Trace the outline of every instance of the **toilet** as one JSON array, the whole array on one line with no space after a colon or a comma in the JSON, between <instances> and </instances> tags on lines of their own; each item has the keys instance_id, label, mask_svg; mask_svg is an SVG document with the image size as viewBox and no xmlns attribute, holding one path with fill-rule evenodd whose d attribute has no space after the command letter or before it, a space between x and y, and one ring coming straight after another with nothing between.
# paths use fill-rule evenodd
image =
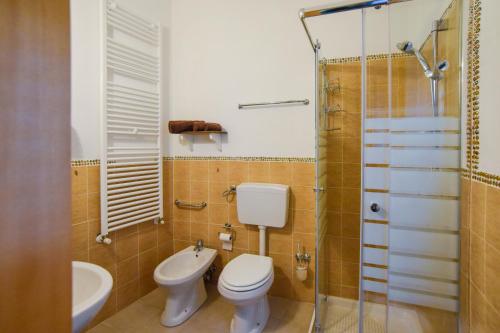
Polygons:
<instances>
[{"instance_id":1,"label":"toilet","mask_svg":"<svg viewBox=\"0 0 500 333\"><path fill-rule=\"evenodd\" d=\"M161 316L161 324L169 327L176 326L181 324L197 311L207 298L207 295L203 279L203 275L207 271L217 255L217 251L213 249L205 248L201 245L201 247L190 246L183 250L167 258L157 266L154 272L154 279L158 286L167 289L167 296L165 304L165 308Z\"/></svg>"},{"instance_id":2,"label":"toilet","mask_svg":"<svg viewBox=\"0 0 500 333\"><path fill-rule=\"evenodd\" d=\"M224 298L235 306L235 311L231 322L230 333L259 333L263 331L269 318L270 312L267 294L274 280L273 259L265 255L266 249L266 227L282 228L286 225L289 201L289 186L279 184L249 183L243 183L237 187L237 210L239 222L243 224L258 225L259 229L259 255L249 254L243 254L230 261L224 268L218 280L218 290Z\"/></svg>"}]
</instances>

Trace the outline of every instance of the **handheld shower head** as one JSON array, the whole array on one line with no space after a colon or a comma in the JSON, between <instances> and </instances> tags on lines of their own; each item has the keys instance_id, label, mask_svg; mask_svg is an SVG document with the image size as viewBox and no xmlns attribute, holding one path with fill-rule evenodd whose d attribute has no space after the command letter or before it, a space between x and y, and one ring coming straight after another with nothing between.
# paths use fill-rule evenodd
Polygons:
<instances>
[{"instance_id":1,"label":"handheld shower head","mask_svg":"<svg viewBox=\"0 0 500 333\"><path fill-rule=\"evenodd\" d=\"M415 51L412 42L408 41L402 41L404 42L397 43L397 48L403 52L407 53L411 53L412 55Z\"/></svg>"},{"instance_id":2,"label":"handheld shower head","mask_svg":"<svg viewBox=\"0 0 500 333\"><path fill-rule=\"evenodd\" d=\"M416 57L423 69L426 77L432 77L433 73L433 72L424 56L420 53L420 51L415 49L412 42L408 41L402 41L404 42L397 43L397 48L403 52L409 54L415 55Z\"/></svg>"}]
</instances>

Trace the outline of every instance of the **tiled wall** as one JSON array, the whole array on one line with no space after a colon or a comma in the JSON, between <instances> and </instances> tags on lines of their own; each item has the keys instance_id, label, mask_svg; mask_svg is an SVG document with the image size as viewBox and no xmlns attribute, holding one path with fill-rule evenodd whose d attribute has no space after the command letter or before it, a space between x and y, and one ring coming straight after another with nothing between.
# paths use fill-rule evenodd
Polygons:
<instances>
[{"instance_id":1,"label":"tiled wall","mask_svg":"<svg viewBox=\"0 0 500 333\"><path fill-rule=\"evenodd\" d=\"M500 326L500 224L500 189L475 181L463 180L463 199L469 202L463 206L462 228L461 232L462 240L461 303L462 307L461 314L461 325L464 332L500 332Z\"/></svg>"},{"instance_id":2,"label":"tiled wall","mask_svg":"<svg viewBox=\"0 0 500 333\"><path fill-rule=\"evenodd\" d=\"M500 326L500 227L500 188L497 182L491 181L492 178L498 179L498 175L486 174L479 169L479 158L487 159L491 156L479 155L480 114L497 111L494 109L480 108L479 99L480 92L479 77L481 71L479 65L479 34L481 30L481 0L470 1L468 29L468 50L467 121L468 128L467 137L468 148L467 155L467 169L462 180L462 194L463 198L461 232L461 270L460 274L461 286L460 300L461 304L460 317L461 332L500 332Z\"/></svg>"},{"instance_id":3,"label":"tiled wall","mask_svg":"<svg viewBox=\"0 0 500 333\"><path fill-rule=\"evenodd\" d=\"M233 185L237 185L243 182L257 182L287 184L291 186L291 198L288 222L283 229L267 228L267 253L273 258L275 267L275 279L270 294L310 302L314 302L314 270L315 232L314 209L315 205L313 188L314 182L314 163L296 162L278 162L231 160L177 160L165 162L167 173L173 173L173 189L165 198L171 212L174 250L178 251L194 243L198 239L203 239L207 246L218 249L216 279L225 263L242 253L258 253L259 248L258 227L240 224L237 217L236 204L237 197L228 203L221 193ZM298 242L313 256L308 278L304 283L295 279L294 270L296 262L294 256ZM218 239L218 232L223 232L224 223L230 223L236 233L233 252L221 250L221 243ZM173 203L175 199L193 202L207 201L208 206L201 210L177 208Z\"/></svg>"},{"instance_id":4,"label":"tiled wall","mask_svg":"<svg viewBox=\"0 0 500 333\"><path fill-rule=\"evenodd\" d=\"M343 111L330 113L327 140L327 185L328 189L327 208L326 257L328 273L328 294L356 299L358 295L360 230L359 226L360 216L361 136L361 67L359 62L327 65L327 77L330 82L338 81L341 87L340 91L329 95L329 106L338 106Z\"/></svg>"},{"instance_id":5,"label":"tiled wall","mask_svg":"<svg viewBox=\"0 0 500 333\"><path fill-rule=\"evenodd\" d=\"M100 195L99 168L98 164L88 166L72 166L72 238L73 260L88 261L99 265L110 271L114 282L112 292L107 302L94 320L94 324L98 323L154 289L156 285L153 279L153 271L158 263L173 253L173 245L170 224L158 225L146 223L124 229L110 234L112 241L111 245L98 244L95 239L100 230Z\"/></svg>"},{"instance_id":6,"label":"tiled wall","mask_svg":"<svg viewBox=\"0 0 500 333\"><path fill-rule=\"evenodd\" d=\"M217 249L219 253L215 263L217 267L214 282L227 262L241 253L259 253L258 230L257 226L246 226L239 223L236 210L236 197L228 203L221 193L233 184L237 185L243 182L263 182L287 184L292 188L288 222L283 229L267 229L267 249L275 264L275 280L270 294L303 301L314 302L315 205L313 188L314 180L314 162L278 162L235 160L167 160L163 162L163 180L165 225L145 223L110 233L111 245L97 244L95 238L100 230L99 165L72 166L72 237L73 260L88 261L106 268L112 275L114 284L111 296L94 321L98 323L157 287L152 276L157 264L175 252L195 243L196 239L203 239L206 245ZM296 280L294 275L295 261L294 256L298 242L313 256L308 278L304 283ZM217 236L226 222L233 224L236 235L233 252L223 251ZM209 205L201 210L178 209L173 203L176 198L185 201L205 201Z\"/></svg>"}]
</instances>

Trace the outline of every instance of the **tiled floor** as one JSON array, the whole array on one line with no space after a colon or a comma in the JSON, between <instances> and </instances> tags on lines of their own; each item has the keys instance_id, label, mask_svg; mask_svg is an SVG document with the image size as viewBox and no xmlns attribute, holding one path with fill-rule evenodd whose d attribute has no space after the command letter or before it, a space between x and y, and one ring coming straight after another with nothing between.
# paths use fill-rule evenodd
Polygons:
<instances>
[{"instance_id":1,"label":"tiled floor","mask_svg":"<svg viewBox=\"0 0 500 333\"><path fill-rule=\"evenodd\" d=\"M457 321L456 314L446 311L407 304L395 303L390 305L388 318L386 313L387 309L387 305L365 302L364 305L364 315L363 326L364 332L371 333L381 333L386 332L387 319L389 319L387 332L392 333L438 333L457 332ZM358 333L358 302L353 300L331 296L329 296L327 302L322 304L323 328L324 333Z\"/></svg>"},{"instance_id":2,"label":"tiled floor","mask_svg":"<svg viewBox=\"0 0 500 333\"><path fill-rule=\"evenodd\" d=\"M201 308L187 321L178 327L170 328L165 327L160 324L160 316L164 306L165 296L163 290L157 289L142 298L90 330L87 333L195 333L199 332L210 333L229 333L229 327L233 312L233 306L225 301L218 293L216 286L208 284L207 288L208 298ZM264 332L301 333L307 333L313 313L313 304L294 301L278 297L269 297L271 315Z\"/></svg>"}]
</instances>

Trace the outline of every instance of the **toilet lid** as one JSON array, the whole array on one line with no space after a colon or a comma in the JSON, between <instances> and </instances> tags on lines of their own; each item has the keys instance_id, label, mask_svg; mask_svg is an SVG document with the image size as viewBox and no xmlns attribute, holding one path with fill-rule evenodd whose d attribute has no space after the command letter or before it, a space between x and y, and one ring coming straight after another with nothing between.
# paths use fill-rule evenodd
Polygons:
<instances>
[{"instance_id":1,"label":"toilet lid","mask_svg":"<svg viewBox=\"0 0 500 333\"><path fill-rule=\"evenodd\" d=\"M250 287L260 283L271 275L273 268L273 262L271 257L248 254L242 254L229 262L224 268L221 277L226 286L240 288Z\"/></svg>"}]
</instances>

